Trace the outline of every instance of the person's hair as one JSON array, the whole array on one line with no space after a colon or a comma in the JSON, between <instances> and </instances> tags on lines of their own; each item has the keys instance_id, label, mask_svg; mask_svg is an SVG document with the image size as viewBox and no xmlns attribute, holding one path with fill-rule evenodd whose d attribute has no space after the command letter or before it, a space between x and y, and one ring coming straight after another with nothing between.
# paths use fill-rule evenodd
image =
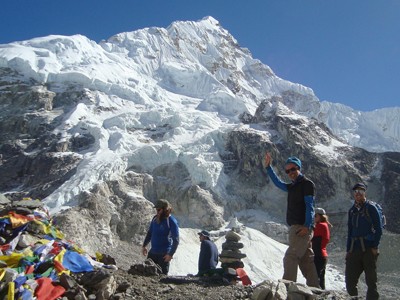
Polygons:
<instances>
[{"instance_id":1,"label":"person's hair","mask_svg":"<svg viewBox=\"0 0 400 300\"><path fill-rule=\"evenodd\" d=\"M333 226L329 221L329 217L326 215L319 214L320 216L320 222L326 222L330 227L334 227Z\"/></svg>"},{"instance_id":2,"label":"person's hair","mask_svg":"<svg viewBox=\"0 0 400 300\"><path fill-rule=\"evenodd\" d=\"M160 217L158 218L157 216L157 222L158 224L161 220L166 219L171 215L172 210L172 206L170 205L166 206L168 207L162 208L160 208L164 210L163 211Z\"/></svg>"},{"instance_id":3,"label":"person's hair","mask_svg":"<svg viewBox=\"0 0 400 300\"><path fill-rule=\"evenodd\" d=\"M163 209L163 216L164 218L168 218L171 214L172 210L172 208L173 207L169 206L168 207Z\"/></svg>"}]
</instances>

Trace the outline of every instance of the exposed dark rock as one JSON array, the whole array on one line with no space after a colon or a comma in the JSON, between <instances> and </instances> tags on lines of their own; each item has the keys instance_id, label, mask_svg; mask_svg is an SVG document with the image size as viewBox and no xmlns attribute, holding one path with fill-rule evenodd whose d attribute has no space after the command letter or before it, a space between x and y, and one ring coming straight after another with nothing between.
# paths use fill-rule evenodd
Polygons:
<instances>
[{"instance_id":1,"label":"exposed dark rock","mask_svg":"<svg viewBox=\"0 0 400 300\"><path fill-rule=\"evenodd\" d=\"M163 274L161 267L153 262L151 259L146 259L143 263L139 263L132 265L128 271L128 273L133 275L150 276L159 275Z\"/></svg>"},{"instance_id":2,"label":"exposed dark rock","mask_svg":"<svg viewBox=\"0 0 400 300\"><path fill-rule=\"evenodd\" d=\"M90 148L95 141L95 139L92 135L88 133L84 133L84 134L72 137L70 141L71 145L71 150L75 152L79 152L84 150Z\"/></svg>"},{"instance_id":3,"label":"exposed dark rock","mask_svg":"<svg viewBox=\"0 0 400 300\"><path fill-rule=\"evenodd\" d=\"M64 110L54 110L53 103L56 93L48 90L45 85L20 83L7 84L0 94L0 102L3 108L0 114L0 126L2 133L0 140L0 191L12 191L9 196L16 199L26 196L43 199L50 194L75 173L75 169L80 160L79 156L74 152L60 154L59 151L68 151L69 146L60 148L60 136L56 136L52 132L60 123L60 117ZM94 142L92 137L84 135L84 141L77 142L77 138L72 143L76 150L86 149Z\"/></svg>"},{"instance_id":4,"label":"exposed dark rock","mask_svg":"<svg viewBox=\"0 0 400 300\"><path fill-rule=\"evenodd\" d=\"M383 168L380 180L382 189L381 199L383 200L383 207L387 220L387 224L386 228L390 231L400 233L400 220L399 216L400 206L399 196L400 186L400 153L396 152L390 153L383 153Z\"/></svg>"}]
</instances>

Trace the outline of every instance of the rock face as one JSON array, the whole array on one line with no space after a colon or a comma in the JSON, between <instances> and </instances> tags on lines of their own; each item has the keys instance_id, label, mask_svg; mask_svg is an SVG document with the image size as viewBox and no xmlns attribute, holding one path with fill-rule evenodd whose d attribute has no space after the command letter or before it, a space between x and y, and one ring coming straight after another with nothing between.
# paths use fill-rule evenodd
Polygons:
<instances>
[{"instance_id":1,"label":"rock face","mask_svg":"<svg viewBox=\"0 0 400 300\"><path fill-rule=\"evenodd\" d=\"M186 223L201 227L203 223L211 227L222 227L223 217L219 215L211 196L199 187L190 187L186 190L175 191L178 187L173 183L172 174L170 176L172 183L166 182L163 176L165 171L178 166L162 166L163 172L159 168L154 177L147 174L142 174L128 171L124 177L119 180L111 181L101 184L97 184L91 191L80 194L78 198L76 207L63 211L55 216L55 220L62 230L70 236L74 236L77 242L83 245L85 250L91 252L97 249L107 254L113 249L121 253L118 257L121 265L128 264L140 257L139 251L135 254L132 250L132 244L141 245L150 221L154 214L154 204L159 198L178 199L178 201L171 201L173 208L173 213L179 216L179 224L185 224L185 215L187 219ZM174 173L178 178L181 173ZM179 180L177 184L183 184ZM203 219L199 218L204 215Z\"/></svg>"},{"instance_id":2,"label":"rock face","mask_svg":"<svg viewBox=\"0 0 400 300\"><path fill-rule=\"evenodd\" d=\"M264 152L269 151L274 159L272 163L279 175L284 179L283 164L287 157L294 155L302 158L303 164L303 173L316 183L317 191L317 206L325 207L330 212L337 214L345 214L351 206L351 201L343 201L352 199L350 191L353 184L360 181L366 182L368 186L368 198L380 203L386 210L395 211L400 208L395 202L393 193L398 185L400 174L398 169L399 161L399 153L371 153L363 149L350 147L340 142L325 125L311 119L298 118L294 119L290 116L284 115L285 111L278 108L274 110L265 108L272 103L279 100L272 98L260 104L259 108L251 121L262 125L276 133L274 136L264 136L255 131L241 129L230 132L227 141L227 149L229 153L229 161L238 163L234 167L230 163L229 170L235 195L253 202L258 203L270 211L277 213L280 217L284 218L285 207L281 205L284 195L279 195L265 174L262 164ZM399 219L396 212L389 217L387 229L394 232L400 232L396 227ZM336 142L335 153L329 153L329 146ZM325 147L325 152L316 149ZM264 192L267 186L270 192Z\"/></svg>"},{"instance_id":3,"label":"rock face","mask_svg":"<svg viewBox=\"0 0 400 300\"><path fill-rule=\"evenodd\" d=\"M317 195L318 205L338 214L345 214L351 202L344 204L343 200L350 199L349 188L355 182L363 180L369 184L368 197L381 203L387 213L388 224L386 229L397 232L399 220L396 213L399 209L399 201L394 201L399 185L399 169L400 159L398 153L387 153L377 154L339 144L335 151L339 158L335 160L314 149L319 145L329 145L337 139L323 124L311 119L300 118L296 119L284 115L284 110L278 106L271 110L270 105L284 100L275 97L262 102L253 117L249 115L243 119L246 123L257 123L274 132L275 136L266 136L250 129L239 129L231 131L226 138L226 148L220 152L221 160L224 164L224 173L229 176L228 193L223 193L193 184L186 166L180 162L157 166L151 173L141 173L139 169L137 178L148 178L147 182L140 180L136 184L139 190L139 198L143 196L141 203L161 197L171 199L175 212L181 219L182 225L197 225L201 227L216 228L235 211L248 207L250 202L252 207L260 206L280 219L284 219L285 209L281 204L284 199L275 189L264 174L262 162L265 151L270 151L274 159L273 163L282 178L281 165L288 156L295 155L303 158L304 173L316 183L317 189L323 187L324 192ZM70 89L68 92L56 93L48 91L45 85L7 82L8 86L0 96L4 109L1 113L0 126L5 133L1 137L0 189L4 192L14 190L8 195L17 199L25 195L35 198L44 198L53 192L74 174L82 158L81 153L95 144L95 139L91 133L85 131L72 135L54 134L54 130L60 124L60 120L80 102L90 100L90 95L83 90ZM114 189L106 197L114 198ZM75 200L82 203L86 200ZM79 198L85 199L85 194ZM130 176L128 171L125 177ZM144 224L137 226L143 228Z\"/></svg>"},{"instance_id":4,"label":"rock face","mask_svg":"<svg viewBox=\"0 0 400 300\"><path fill-rule=\"evenodd\" d=\"M2 109L0 113L0 126L2 134L0 138L0 187L2 191L12 190L21 191L13 193L16 199L26 196L43 199L50 194L73 175L81 157L78 153L79 148L74 145L74 141L64 141L60 135L54 134L54 129L60 124L60 120L68 111L67 107L60 107L61 97L76 98L76 93L66 93L59 95L47 90L46 86L35 83L9 82L0 81L0 87L2 91L0 98ZM90 144L89 140L86 146Z\"/></svg>"},{"instance_id":5,"label":"rock face","mask_svg":"<svg viewBox=\"0 0 400 300\"><path fill-rule=\"evenodd\" d=\"M380 187L379 191L382 191L381 200L383 197L383 207L385 211L385 215L387 216L387 229L391 231L399 233L400 219L398 213L399 208L398 193L395 192L400 190L400 153L396 152L391 153L384 153L381 158L383 165L380 180L379 187Z\"/></svg>"}]
</instances>

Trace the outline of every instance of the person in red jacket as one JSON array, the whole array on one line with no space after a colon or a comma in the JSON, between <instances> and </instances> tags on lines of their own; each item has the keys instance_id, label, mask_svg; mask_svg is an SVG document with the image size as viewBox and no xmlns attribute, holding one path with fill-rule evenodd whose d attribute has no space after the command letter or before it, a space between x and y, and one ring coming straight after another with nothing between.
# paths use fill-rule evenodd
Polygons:
<instances>
[{"instance_id":1,"label":"person in red jacket","mask_svg":"<svg viewBox=\"0 0 400 300\"><path fill-rule=\"evenodd\" d=\"M325 290L325 272L328 259L328 255L326 247L329 242L330 238L330 233L329 226L332 227L328 220L328 216L323 208L315 208L315 224L314 235L312 239L312 246L314 253L314 261L319 279L320 287Z\"/></svg>"}]
</instances>

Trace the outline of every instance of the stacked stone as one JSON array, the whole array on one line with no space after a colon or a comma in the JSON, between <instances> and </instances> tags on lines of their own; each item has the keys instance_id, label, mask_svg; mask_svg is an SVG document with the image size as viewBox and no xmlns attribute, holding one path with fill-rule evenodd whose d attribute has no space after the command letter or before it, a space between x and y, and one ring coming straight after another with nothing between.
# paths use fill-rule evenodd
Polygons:
<instances>
[{"instance_id":1,"label":"stacked stone","mask_svg":"<svg viewBox=\"0 0 400 300\"><path fill-rule=\"evenodd\" d=\"M243 243L240 243L241 236L233 229L228 231L225 237L226 241L222 245L222 251L220 255L219 255L222 268L226 270L229 268L237 269L238 268L243 268L244 264L241 259L246 257L246 254L242 253L240 249L244 247Z\"/></svg>"}]
</instances>

